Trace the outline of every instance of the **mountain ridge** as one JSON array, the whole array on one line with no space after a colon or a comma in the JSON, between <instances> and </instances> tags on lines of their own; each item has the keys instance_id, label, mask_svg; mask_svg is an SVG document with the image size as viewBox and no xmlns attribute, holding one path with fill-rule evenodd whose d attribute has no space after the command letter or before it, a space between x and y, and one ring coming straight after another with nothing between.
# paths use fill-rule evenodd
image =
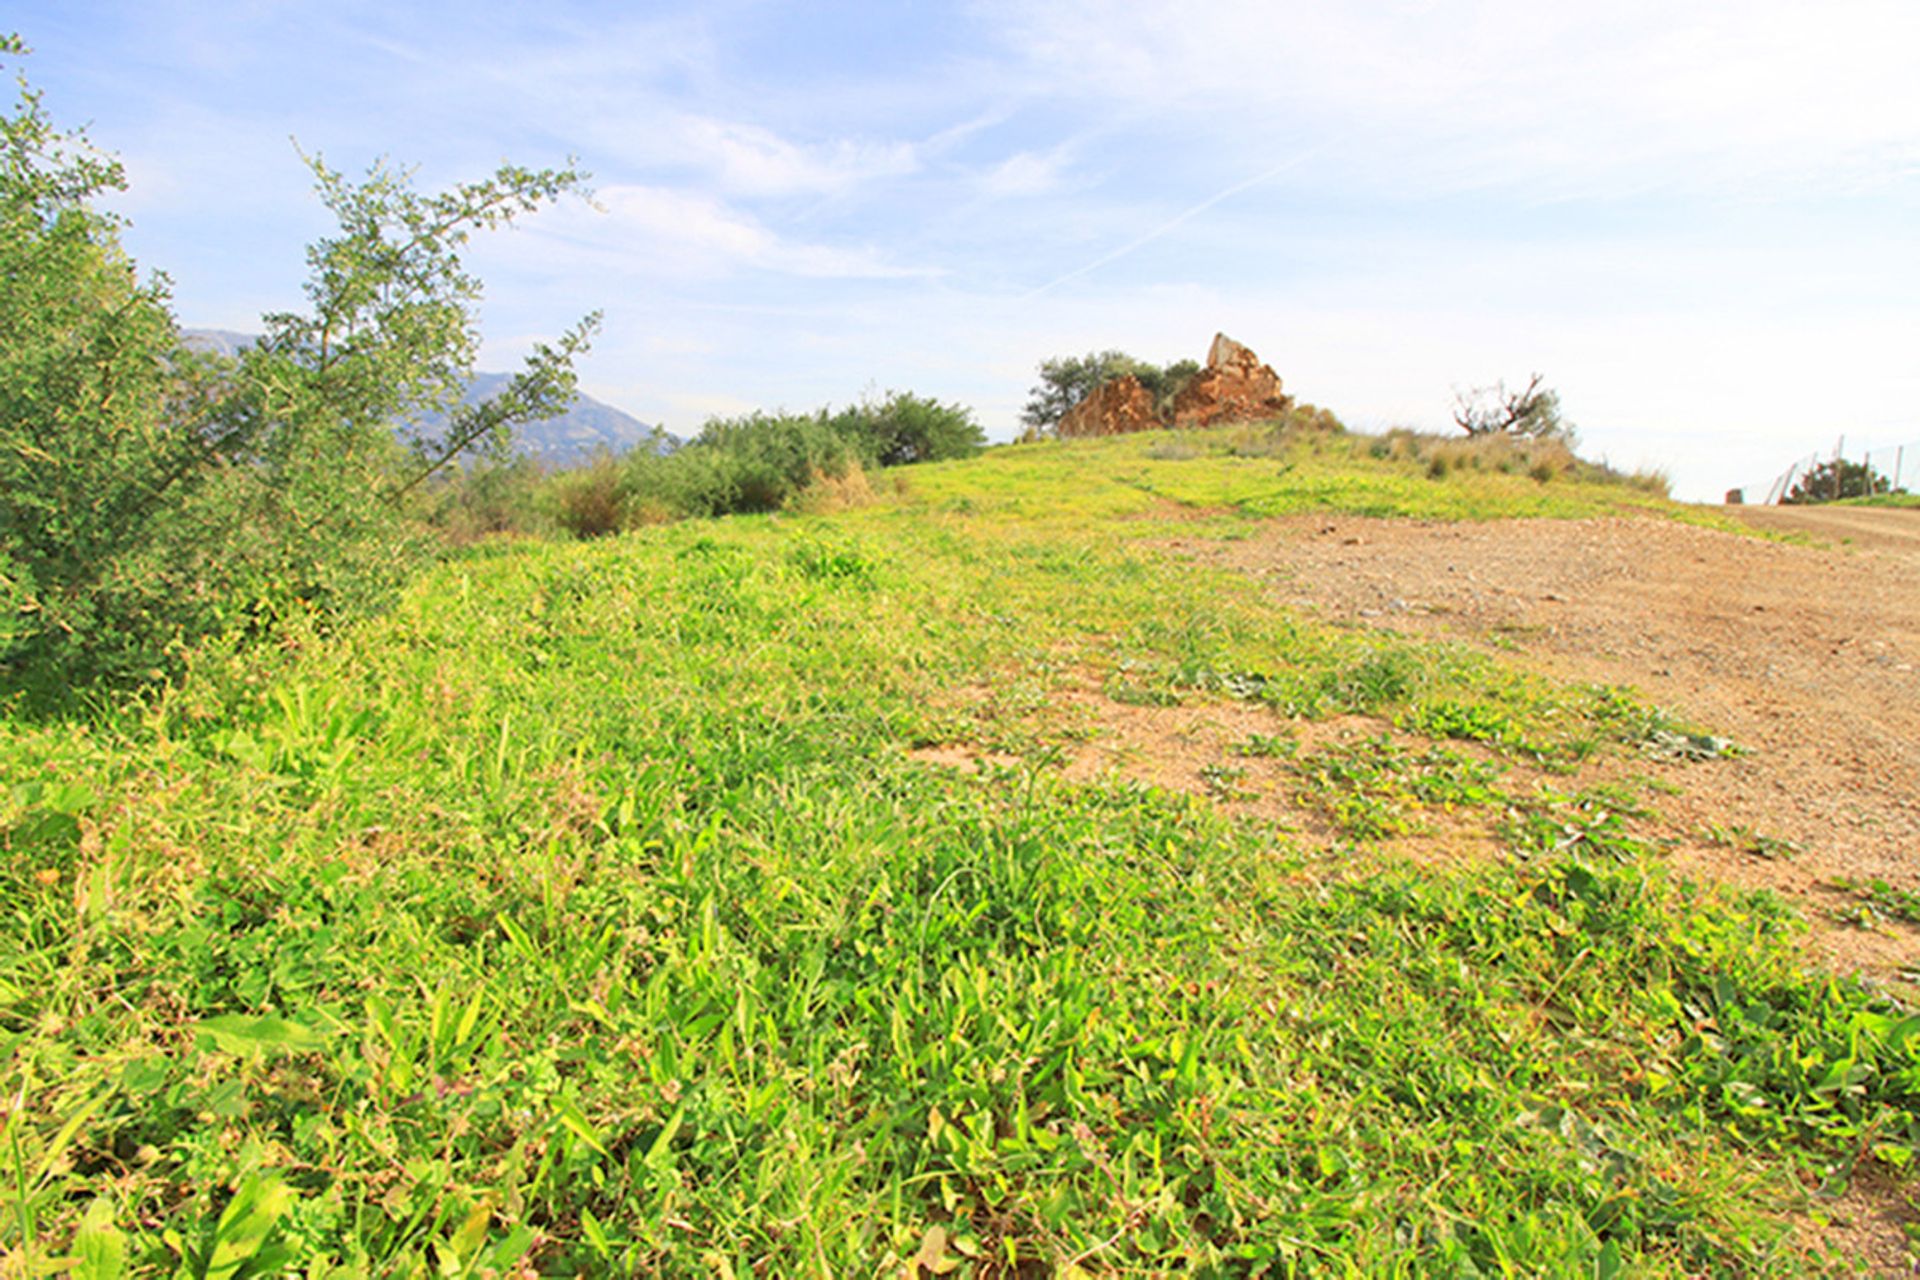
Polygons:
<instances>
[{"instance_id":1,"label":"mountain ridge","mask_svg":"<svg viewBox=\"0 0 1920 1280\"><path fill-rule=\"evenodd\" d=\"M602 449L618 454L655 441L659 428L581 392L566 412L547 420L515 424L513 451L558 468L577 464ZM182 338L190 348L232 357L259 339L257 334L214 328L183 328ZM477 370L463 393L463 404L478 404L492 398L505 388L513 375ZM430 426L444 422L444 415L433 415L424 421ZM655 448L671 448L677 441L669 435Z\"/></svg>"}]
</instances>

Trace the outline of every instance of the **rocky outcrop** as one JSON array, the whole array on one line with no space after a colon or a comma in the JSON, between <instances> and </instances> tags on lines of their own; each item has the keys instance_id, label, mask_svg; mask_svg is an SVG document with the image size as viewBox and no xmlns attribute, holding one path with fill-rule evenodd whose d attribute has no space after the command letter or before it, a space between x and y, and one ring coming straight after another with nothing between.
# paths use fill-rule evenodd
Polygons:
<instances>
[{"instance_id":1,"label":"rocky outcrop","mask_svg":"<svg viewBox=\"0 0 1920 1280\"><path fill-rule=\"evenodd\" d=\"M1222 334L1216 334L1209 352L1207 366L1184 386L1174 398L1171 416L1173 426L1184 428L1267 418L1283 413L1291 405L1291 398L1282 394L1280 377L1249 348Z\"/></svg>"},{"instance_id":2,"label":"rocky outcrop","mask_svg":"<svg viewBox=\"0 0 1920 1280\"><path fill-rule=\"evenodd\" d=\"M1128 375L1107 381L1069 410L1057 424L1060 437L1082 437L1103 436L1158 429L1163 425L1156 413L1152 394L1134 376Z\"/></svg>"}]
</instances>

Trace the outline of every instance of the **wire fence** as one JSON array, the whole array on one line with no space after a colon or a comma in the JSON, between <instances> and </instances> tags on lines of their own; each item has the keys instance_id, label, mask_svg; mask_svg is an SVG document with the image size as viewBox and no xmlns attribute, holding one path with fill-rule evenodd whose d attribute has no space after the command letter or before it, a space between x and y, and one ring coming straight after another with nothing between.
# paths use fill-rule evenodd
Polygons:
<instances>
[{"instance_id":1,"label":"wire fence","mask_svg":"<svg viewBox=\"0 0 1920 1280\"><path fill-rule=\"evenodd\" d=\"M1786 501L1814 501L1911 492L1920 486L1920 439L1899 444L1856 448L1850 452L1843 437L1831 451L1813 453L1796 460L1768 485L1762 498L1758 491L1732 490L1727 501L1759 501L1771 506Z\"/></svg>"}]
</instances>

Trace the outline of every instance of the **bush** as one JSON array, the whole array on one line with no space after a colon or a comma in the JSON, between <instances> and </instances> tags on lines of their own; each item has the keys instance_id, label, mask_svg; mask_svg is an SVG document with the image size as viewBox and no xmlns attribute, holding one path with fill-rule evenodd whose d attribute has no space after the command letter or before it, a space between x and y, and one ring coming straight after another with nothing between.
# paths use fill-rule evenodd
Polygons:
<instances>
[{"instance_id":1,"label":"bush","mask_svg":"<svg viewBox=\"0 0 1920 1280\"><path fill-rule=\"evenodd\" d=\"M551 514L543 507L549 480L545 466L535 457L521 455L502 460L481 457L449 472L427 495L426 518L452 543L458 545L497 535L544 536L557 528Z\"/></svg>"},{"instance_id":2,"label":"bush","mask_svg":"<svg viewBox=\"0 0 1920 1280\"><path fill-rule=\"evenodd\" d=\"M580 466L554 475L546 487L542 509L555 526L579 540L611 535L632 526L635 506L625 470L612 454L602 448Z\"/></svg>"},{"instance_id":3,"label":"bush","mask_svg":"<svg viewBox=\"0 0 1920 1280\"><path fill-rule=\"evenodd\" d=\"M827 419L832 429L853 447L867 465L881 468L966 457L978 453L985 443L985 434L974 420L971 411L960 404L944 405L936 400L903 392L889 392L884 399L848 407Z\"/></svg>"},{"instance_id":4,"label":"bush","mask_svg":"<svg viewBox=\"0 0 1920 1280\"><path fill-rule=\"evenodd\" d=\"M1890 478L1874 469L1868 463L1834 459L1819 464L1801 476L1781 499L1782 504L1813 504L1849 498L1859 498L1901 492L1895 490Z\"/></svg>"},{"instance_id":5,"label":"bush","mask_svg":"<svg viewBox=\"0 0 1920 1280\"><path fill-rule=\"evenodd\" d=\"M581 174L502 167L493 177L426 197L412 191L404 174L379 166L357 184L309 159L322 201L340 220L340 233L309 248L311 313L266 316L264 338L233 360L184 350L161 277L142 284L119 246L119 222L89 202L126 184L120 165L48 123L38 94L24 88L17 111L0 119L0 605L0 681L57 703L78 687L121 686L165 676L195 643L217 633L258 634L292 613L330 615L377 605L425 546L415 490L454 458L483 443L502 444L513 422L555 413L573 394L572 364L596 318L537 351L503 394L486 405L455 409L435 431L396 439L394 425L454 403L473 368L479 282L464 272L457 251L471 230L498 226L577 185Z\"/></svg>"},{"instance_id":6,"label":"bush","mask_svg":"<svg viewBox=\"0 0 1920 1280\"><path fill-rule=\"evenodd\" d=\"M816 474L839 476L858 460L854 446L834 429L824 413L809 415L755 413L738 418L710 420L687 451L710 450L725 461L721 469L731 491L731 502L712 513L777 511L803 490Z\"/></svg>"},{"instance_id":7,"label":"bush","mask_svg":"<svg viewBox=\"0 0 1920 1280\"><path fill-rule=\"evenodd\" d=\"M1509 436L1540 440L1555 440L1571 446L1576 441L1577 429L1563 418L1558 393L1544 386L1541 374L1535 373L1520 391L1509 391L1503 382L1465 392L1456 392L1454 417L1457 424L1470 436Z\"/></svg>"},{"instance_id":8,"label":"bush","mask_svg":"<svg viewBox=\"0 0 1920 1280\"><path fill-rule=\"evenodd\" d=\"M589 464L585 474L561 473L550 480L557 523L581 537L659 520L854 505L872 498L866 467L891 467L969 455L981 449L985 437L967 409L909 393L891 392L882 400L865 402L834 413L824 409L812 414L758 413L710 420L693 441L673 450L638 450L621 459L611 473L604 463Z\"/></svg>"}]
</instances>

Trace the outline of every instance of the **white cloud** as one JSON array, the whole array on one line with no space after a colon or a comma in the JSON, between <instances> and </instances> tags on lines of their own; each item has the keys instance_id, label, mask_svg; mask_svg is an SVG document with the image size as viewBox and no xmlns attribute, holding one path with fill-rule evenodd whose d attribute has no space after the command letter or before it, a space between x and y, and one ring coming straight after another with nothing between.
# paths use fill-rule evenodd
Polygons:
<instances>
[{"instance_id":1,"label":"white cloud","mask_svg":"<svg viewBox=\"0 0 1920 1280\"><path fill-rule=\"evenodd\" d=\"M572 245L634 266L643 263L667 275L721 275L745 268L813 279L907 279L939 274L930 269L897 265L870 248L810 243L788 239L748 213L701 192L638 184L622 184L599 189L594 197L601 211L559 209L540 224L540 231Z\"/></svg>"},{"instance_id":2,"label":"white cloud","mask_svg":"<svg viewBox=\"0 0 1920 1280\"><path fill-rule=\"evenodd\" d=\"M990 197L1001 198L1031 196L1051 191L1060 186L1066 158L1060 149L1049 152L1021 151L1007 158L988 172L981 181L982 190Z\"/></svg>"},{"instance_id":3,"label":"white cloud","mask_svg":"<svg viewBox=\"0 0 1920 1280\"><path fill-rule=\"evenodd\" d=\"M919 166L915 147L907 142L866 143L843 139L821 146L803 147L759 126L692 115L681 120L679 132L692 162L712 170L722 188L753 197L839 192L871 180L910 174Z\"/></svg>"}]
</instances>

